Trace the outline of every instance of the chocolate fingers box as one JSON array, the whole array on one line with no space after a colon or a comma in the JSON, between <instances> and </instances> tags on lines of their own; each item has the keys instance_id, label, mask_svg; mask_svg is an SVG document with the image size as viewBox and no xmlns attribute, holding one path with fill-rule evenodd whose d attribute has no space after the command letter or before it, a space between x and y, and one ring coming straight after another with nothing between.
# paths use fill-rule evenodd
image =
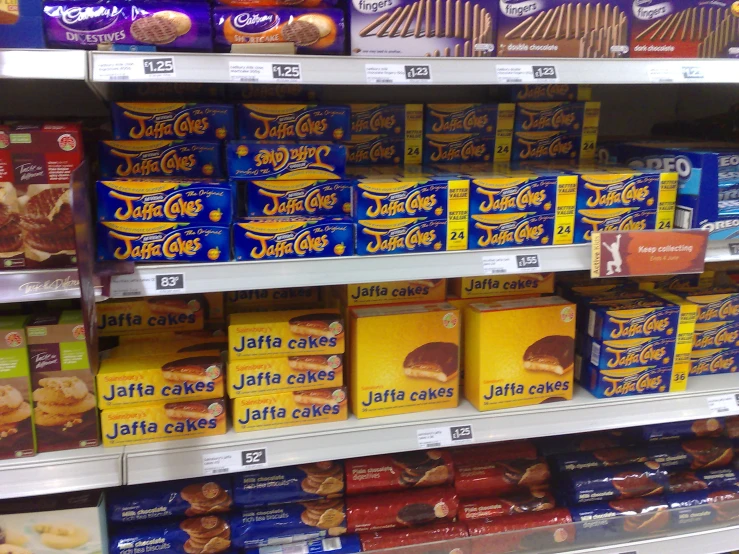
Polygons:
<instances>
[{"instance_id":1,"label":"chocolate fingers box","mask_svg":"<svg viewBox=\"0 0 739 554\"><path fill-rule=\"evenodd\" d=\"M185 4L174 2L114 2L103 4L88 1L62 2L45 3L43 16L48 48L77 48L94 49L103 44L115 44L137 46L151 46L164 50L211 51L213 46L211 35L209 6L204 3L190 2Z\"/></svg>"},{"instance_id":2,"label":"chocolate fingers box","mask_svg":"<svg viewBox=\"0 0 739 554\"><path fill-rule=\"evenodd\" d=\"M251 44L293 43L298 54L343 54L345 50L345 31L344 14L342 10L330 8L312 8L307 11L303 9L290 7L237 8L233 7L216 7L213 11L214 44L217 51L230 51L233 45Z\"/></svg>"},{"instance_id":3,"label":"chocolate fingers box","mask_svg":"<svg viewBox=\"0 0 739 554\"><path fill-rule=\"evenodd\" d=\"M216 142L187 142L180 140L123 140L119 141L100 141L100 172L103 179L133 178L178 178L183 179L206 178L219 178L223 176L221 161L221 145Z\"/></svg>"},{"instance_id":4,"label":"chocolate fingers box","mask_svg":"<svg viewBox=\"0 0 739 554\"><path fill-rule=\"evenodd\" d=\"M488 57L494 55L497 19L495 3L487 1L456 2L437 0L395 0L384 3L375 3L360 0L351 3L349 12L351 27L351 55L386 57Z\"/></svg>"},{"instance_id":5,"label":"chocolate fingers box","mask_svg":"<svg viewBox=\"0 0 739 554\"><path fill-rule=\"evenodd\" d=\"M183 222L209 224L227 224L231 221L234 210L234 186L229 183L199 183L168 181L152 181L115 180L97 182L97 213L100 221L142 222Z\"/></svg>"},{"instance_id":6,"label":"chocolate fingers box","mask_svg":"<svg viewBox=\"0 0 739 554\"><path fill-rule=\"evenodd\" d=\"M546 0L535 2L524 0L501 0L498 10L497 57L609 58L627 57L629 53L630 6L616 1L606 3L589 1L575 3L564 0Z\"/></svg>"},{"instance_id":7,"label":"chocolate fingers box","mask_svg":"<svg viewBox=\"0 0 739 554\"><path fill-rule=\"evenodd\" d=\"M229 226L201 225L189 223L119 222L98 222L97 248L98 260L128 260L138 262L164 262L175 261L206 262L229 261L231 247L230 240L230 230Z\"/></svg>"},{"instance_id":8,"label":"chocolate fingers box","mask_svg":"<svg viewBox=\"0 0 739 554\"><path fill-rule=\"evenodd\" d=\"M111 104L111 117L113 125L113 138L117 140L177 140L181 139L192 140L227 140L235 138L234 125L234 111L232 106L217 104L139 102L117 102Z\"/></svg>"}]
</instances>

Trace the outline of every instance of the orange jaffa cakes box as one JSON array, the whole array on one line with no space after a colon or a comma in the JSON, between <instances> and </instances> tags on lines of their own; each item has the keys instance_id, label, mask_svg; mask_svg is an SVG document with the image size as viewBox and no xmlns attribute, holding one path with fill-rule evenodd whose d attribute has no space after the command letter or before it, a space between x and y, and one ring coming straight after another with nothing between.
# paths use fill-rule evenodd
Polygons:
<instances>
[{"instance_id":1,"label":"orange jaffa cakes box","mask_svg":"<svg viewBox=\"0 0 739 554\"><path fill-rule=\"evenodd\" d=\"M461 299L472 298L483 298L497 296L513 296L552 293L554 289L554 273L531 273L516 275L489 275L477 277L466 277L451 279L449 289L450 293Z\"/></svg>"},{"instance_id":2,"label":"orange jaffa cakes box","mask_svg":"<svg viewBox=\"0 0 739 554\"><path fill-rule=\"evenodd\" d=\"M423 280L396 281L390 282L353 284L337 287L340 299L343 305L350 307L368 305L409 303L420 302L443 302L446 297L446 279L427 279Z\"/></svg>"},{"instance_id":3,"label":"orange jaffa cakes box","mask_svg":"<svg viewBox=\"0 0 739 554\"><path fill-rule=\"evenodd\" d=\"M461 323L459 310L449 303L439 303L351 308L351 320L350 377L352 410L356 417L365 418L454 407L458 406L459 372L459 354Z\"/></svg>"},{"instance_id":4,"label":"orange jaffa cakes box","mask_svg":"<svg viewBox=\"0 0 739 554\"><path fill-rule=\"evenodd\" d=\"M103 446L121 446L187 438L201 437L226 434L226 415L225 400L220 398L207 400L175 402L165 401L108 409L100 412Z\"/></svg>"},{"instance_id":5,"label":"orange jaffa cakes box","mask_svg":"<svg viewBox=\"0 0 739 554\"><path fill-rule=\"evenodd\" d=\"M343 386L323 389L306 391L293 391L232 399L232 422L234 431L239 432L295 426L307 424L346 420L348 416L346 390Z\"/></svg>"},{"instance_id":6,"label":"orange jaffa cakes box","mask_svg":"<svg viewBox=\"0 0 739 554\"><path fill-rule=\"evenodd\" d=\"M575 305L556 296L471 304L465 311L465 376L464 385L466 398L480 411L572 399L575 349Z\"/></svg>"},{"instance_id":7,"label":"orange jaffa cakes box","mask_svg":"<svg viewBox=\"0 0 739 554\"><path fill-rule=\"evenodd\" d=\"M253 357L291 356L318 354L340 354L344 352L344 320L337 309L308 309L301 310L231 314L228 327L229 345L228 355L230 360L238 360Z\"/></svg>"}]
</instances>

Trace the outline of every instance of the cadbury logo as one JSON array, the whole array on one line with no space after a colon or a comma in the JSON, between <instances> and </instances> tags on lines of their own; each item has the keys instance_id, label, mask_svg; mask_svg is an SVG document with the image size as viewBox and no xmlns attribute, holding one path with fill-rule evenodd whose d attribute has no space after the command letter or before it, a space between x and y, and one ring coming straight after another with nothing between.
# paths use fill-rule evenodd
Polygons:
<instances>
[{"instance_id":1,"label":"cadbury logo","mask_svg":"<svg viewBox=\"0 0 739 554\"><path fill-rule=\"evenodd\" d=\"M122 8L97 6L95 7L72 7L65 9L61 12L61 21L67 28L78 30L102 30L107 28L114 24L118 19L122 12Z\"/></svg>"},{"instance_id":2,"label":"cadbury logo","mask_svg":"<svg viewBox=\"0 0 739 554\"><path fill-rule=\"evenodd\" d=\"M233 26L239 30L246 32L261 32L279 24L279 17L273 14L251 13L238 13L233 19Z\"/></svg>"}]
</instances>

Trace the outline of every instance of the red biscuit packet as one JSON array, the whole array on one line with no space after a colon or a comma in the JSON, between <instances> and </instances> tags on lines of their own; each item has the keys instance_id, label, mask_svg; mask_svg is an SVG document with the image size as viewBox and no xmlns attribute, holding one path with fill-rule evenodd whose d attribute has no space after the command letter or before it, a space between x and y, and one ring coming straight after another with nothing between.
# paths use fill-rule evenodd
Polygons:
<instances>
[{"instance_id":1,"label":"red biscuit packet","mask_svg":"<svg viewBox=\"0 0 739 554\"><path fill-rule=\"evenodd\" d=\"M556 546L573 542L575 538L575 530L569 510L561 507L543 512L529 513L503 517L471 521L467 523L472 545L472 554L506 554L511 552L526 551L536 552L547 551Z\"/></svg>"},{"instance_id":2,"label":"red biscuit packet","mask_svg":"<svg viewBox=\"0 0 739 554\"><path fill-rule=\"evenodd\" d=\"M455 447L450 450L454 464L477 464L508 460L523 459L536 459L538 456L537 449L533 442L526 440L518 440L499 443L480 445Z\"/></svg>"},{"instance_id":3,"label":"red biscuit packet","mask_svg":"<svg viewBox=\"0 0 739 554\"><path fill-rule=\"evenodd\" d=\"M356 532L407 527L417 527L441 521L453 521L456 517L458 512L459 500L452 487L436 487L426 489L346 498L347 532Z\"/></svg>"},{"instance_id":4,"label":"red biscuit packet","mask_svg":"<svg viewBox=\"0 0 739 554\"><path fill-rule=\"evenodd\" d=\"M498 517L510 516L522 513L538 512L552 509L557 505L554 497L547 491L535 491L528 490L500 497L489 497L461 502L459 508L459 521L466 521Z\"/></svg>"},{"instance_id":5,"label":"red biscuit packet","mask_svg":"<svg viewBox=\"0 0 739 554\"><path fill-rule=\"evenodd\" d=\"M346 469L346 495L351 495L380 492L389 492L414 488L422 488L443 485L452 485L454 478L454 468L450 452L440 450L428 450L388 455L374 456L347 460L345 465Z\"/></svg>"},{"instance_id":6,"label":"red biscuit packet","mask_svg":"<svg viewBox=\"0 0 739 554\"><path fill-rule=\"evenodd\" d=\"M455 551L460 553L469 551L467 526L461 523L437 523L418 528L406 529L392 529L360 533L359 536L363 551L367 551L444 541L449 552ZM423 552L429 552L426 548Z\"/></svg>"},{"instance_id":7,"label":"red biscuit packet","mask_svg":"<svg viewBox=\"0 0 739 554\"><path fill-rule=\"evenodd\" d=\"M483 464L458 465L456 468L455 489L460 498L468 499L502 495L527 489L547 489L550 473L548 466L545 460L541 458L532 460L517 460L501 461Z\"/></svg>"}]
</instances>

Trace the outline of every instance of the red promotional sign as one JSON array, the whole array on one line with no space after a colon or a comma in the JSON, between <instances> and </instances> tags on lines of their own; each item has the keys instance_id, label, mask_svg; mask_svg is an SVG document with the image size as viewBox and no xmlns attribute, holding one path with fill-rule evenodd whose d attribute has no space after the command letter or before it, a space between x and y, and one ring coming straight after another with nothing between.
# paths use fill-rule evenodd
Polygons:
<instances>
[{"instance_id":1,"label":"red promotional sign","mask_svg":"<svg viewBox=\"0 0 739 554\"><path fill-rule=\"evenodd\" d=\"M629 231L625 232L613 231L594 233L592 240L591 276L595 278L604 277L619 277L699 273L703 272L708 238L708 232L703 230L670 230L668 231Z\"/></svg>"}]
</instances>

